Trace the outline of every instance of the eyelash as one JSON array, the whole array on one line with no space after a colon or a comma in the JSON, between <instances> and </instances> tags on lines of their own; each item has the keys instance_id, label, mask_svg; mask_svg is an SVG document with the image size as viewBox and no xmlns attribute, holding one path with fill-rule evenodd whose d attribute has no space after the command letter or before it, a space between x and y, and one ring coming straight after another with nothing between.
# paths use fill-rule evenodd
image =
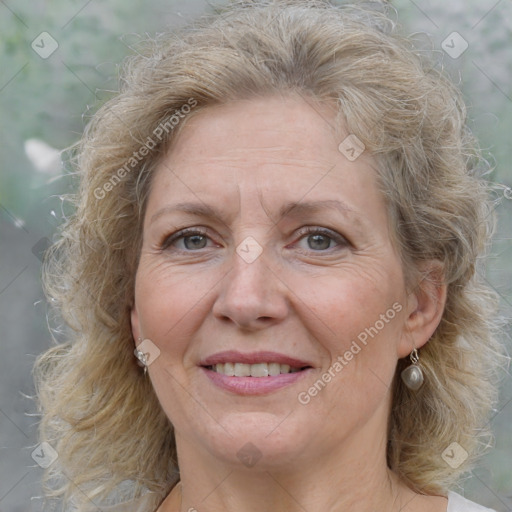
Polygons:
<instances>
[{"instance_id":1,"label":"eyelash","mask_svg":"<svg viewBox=\"0 0 512 512\"><path fill-rule=\"evenodd\" d=\"M300 229L298 233L300 236L299 241L307 235L318 234L326 236L334 241L340 246L345 247L350 245L349 241L344 237L338 233L329 229L311 226L307 226ZM180 230L173 234L165 237L160 245L161 250L169 249L173 243L181 239L193 236L205 236L209 238L206 230L198 228L187 228ZM329 248L325 250L319 250L309 249L309 251L316 252L328 252L336 248ZM198 252L199 251L178 249L181 252Z\"/></svg>"}]
</instances>

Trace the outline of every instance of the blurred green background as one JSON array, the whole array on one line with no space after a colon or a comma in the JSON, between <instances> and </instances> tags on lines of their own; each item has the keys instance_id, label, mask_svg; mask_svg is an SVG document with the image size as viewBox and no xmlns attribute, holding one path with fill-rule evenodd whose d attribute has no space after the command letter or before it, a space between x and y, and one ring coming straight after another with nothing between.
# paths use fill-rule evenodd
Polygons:
<instances>
[{"instance_id":1,"label":"blurred green background","mask_svg":"<svg viewBox=\"0 0 512 512\"><path fill-rule=\"evenodd\" d=\"M72 190L73 180L61 167L59 151L78 140L93 111L117 89L118 65L139 39L180 25L227 2L196 0L111 1L89 0L16 2L0 1L0 313L2 355L0 359L0 511L40 510L39 489L40 469L29 456L37 443L35 418L27 415L35 412L33 403L23 395L34 393L30 372L35 356L49 347L46 306L40 288L40 258L63 215L59 194ZM509 334L512 309L512 44L512 4L510 0L450 1L395 0L396 17L406 34L414 33L420 47L435 50L446 70L463 89L469 109L470 123L494 169L489 178L502 186L495 196L499 225L489 262L487 280L502 296L502 310ZM492 421L496 435L495 447L457 491L478 502L502 512L512 511L512 378L505 372L500 402ZM453 45L453 31L461 35L456 45L467 43L467 49L455 59L442 49Z\"/></svg>"}]
</instances>

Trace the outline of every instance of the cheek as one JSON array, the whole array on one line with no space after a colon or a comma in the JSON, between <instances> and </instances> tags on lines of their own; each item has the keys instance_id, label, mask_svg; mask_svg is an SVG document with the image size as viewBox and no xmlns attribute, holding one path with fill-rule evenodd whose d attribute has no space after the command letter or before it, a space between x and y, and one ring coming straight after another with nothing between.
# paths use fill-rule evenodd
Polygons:
<instances>
[{"instance_id":1,"label":"cheek","mask_svg":"<svg viewBox=\"0 0 512 512\"><path fill-rule=\"evenodd\" d=\"M338 278L331 276L314 280L314 288L309 281L303 281L301 287L303 291L299 291L297 280L295 288L297 295L303 298L304 305L310 312L311 323L316 325L316 329L324 333L320 339L331 340L331 344L341 343L346 344L348 340L355 340L359 335L376 326L380 334L391 331L396 332L400 322L400 317L392 305L400 299L400 295L394 292L394 288L390 282L382 282L377 286L374 281L363 280L356 276L345 275ZM385 319L380 320L383 314Z\"/></svg>"},{"instance_id":2,"label":"cheek","mask_svg":"<svg viewBox=\"0 0 512 512\"><path fill-rule=\"evenodd\" d=\"M360 413L361 404L365 403L371 409L377 406L388 393L395 373L398 346L403 320L403 307L399 290L389 278L381 281L379 286L375 286L375 280L362 280L359 275L345 276L338 279L315 279L315 292L305 293L307 283L304 283L304 293L299 293L305 300L300 315L307 329L322 346L324 354L322 373L330 381L325 398L328 403L341 403L357 417Z\"/></svg>"},{"instance_id":3,"label":"cheek","mask_svg":"<svg viewBox=\"0 0 512 512\"><path fill-rule=\"evenodd\" d=\"M144 267L141 263L141 269L137 276L135 295L141 330L145 337L149 338L163 351L183 352L186 347L187 332L191 334L204 319L204 315L211 309L211 298L215 284L218 280L217 274L213 275L211 271L198 271L193 273L179 268L171 268L165 265Z\"/></svg>"}]
</instances>

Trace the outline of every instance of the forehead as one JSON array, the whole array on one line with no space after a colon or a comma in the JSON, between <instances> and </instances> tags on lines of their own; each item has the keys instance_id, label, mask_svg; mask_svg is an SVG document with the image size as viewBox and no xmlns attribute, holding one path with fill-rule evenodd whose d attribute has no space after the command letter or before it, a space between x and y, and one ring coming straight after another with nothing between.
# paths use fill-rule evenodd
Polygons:
<instances>
[{"instance_id":1,"label":"forehead","mask_svg":"<svg viewBox=\"0 0 512 512\"><path fill-rule=\"evenodd\" d=\"M328 121L324 121L313 107L300 98L270 98L238 101L206 109L196 114L186 125L170 151L170 159L174 166L221 162L231 163L240 168L268 165L285 161L290 165L326 167L332 160L332 156L325 151L329 147L336 149L336 138L333 132L333 112L324 108L322 114Z\"/></svg>"},{"instance_id":2,"label":"forehead","mask_svg":"<svg viewBox=\"0 0 512 512\"><path fill-rule=\"evenodd\" d=\"M250 99L206 108L189 119L167 154L159 163L154 180L162 187L176 188L176 194L187 195L232 187L242 188L256 183L263 192L276 188L282 191L294 189L299 193L310 189L310 195L332 187L340 180L353 186L355 181L374 180L374 160L365 153L352 162L338 149L340 142L349 134L336 119L336 112L333 105L323 104L297 96Z\"/></svg>"}]
</instances>

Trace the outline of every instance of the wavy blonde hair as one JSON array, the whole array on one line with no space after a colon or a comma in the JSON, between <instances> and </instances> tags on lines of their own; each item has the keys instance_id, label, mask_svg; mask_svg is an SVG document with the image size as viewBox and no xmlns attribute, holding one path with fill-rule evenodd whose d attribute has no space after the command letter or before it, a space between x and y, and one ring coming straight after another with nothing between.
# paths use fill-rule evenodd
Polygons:
<instances>
[{"instance_id":1,"label":"wavy blonde hair","mask_svg":"<svg viewBox=\"0 0 512 512\"><path fill-rule=\"evenodd\" d=\"M379 164L378 180L389 208L389 217L409 284L417 282L420 262L436 258L442 262L449 295L441 322L421 354L426 383L418 392L411 392L396 377L389 425L388 464L408 486L423 494L444 494L488 445L488 416L497 396L493 381L501 348L495 326L496 297L484 283L482 262L493 228L492 205L478 146L465 126L466 111L459 91L408 40L398 35L391 19L379 8L356 6L333 6L325 1L274 1L237 2L189 27L148 40L125 64L119 94L104 105L91 120L77 148L75 162L81 185L74 198L75 212L65 223L44 264L44 289L68 328L66 342L58 343L37 359L35 377L42 415L40 438L52 444L60 456L46 474L46 491L85 512L92 503L105 504L108 496L129 482L127 499L151 490L151 503L155 508L179 479L173 428L161 408L150 383L136 363L130 320L143 217L154 168L189 119L209 106L274 94L296 94L337 106L340 121L363 142ZM149 151L141 157L141 149L170 116L192 100L197 105ZM470 454L465 463L455 470L443 461L441 453L455 440ZM397 365L396 376L409 362L402 359Z\"/></svg>"}]
</instances>

